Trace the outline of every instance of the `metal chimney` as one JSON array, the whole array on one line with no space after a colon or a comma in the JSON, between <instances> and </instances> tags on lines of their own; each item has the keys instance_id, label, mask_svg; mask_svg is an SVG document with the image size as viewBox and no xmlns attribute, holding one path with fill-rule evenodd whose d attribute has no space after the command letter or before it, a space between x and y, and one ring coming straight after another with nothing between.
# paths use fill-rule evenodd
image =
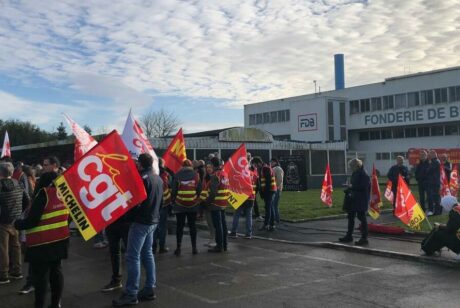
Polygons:
<instances>
[{"instance_id":1,"label":"metal chimney","mask_svg":"<svg viewBox=\"0 0 460 308\"><path fill-rule=\"evenodd\" d=\"M342 54L336 54L334 55L335 69L335 89L337 90L344 89L345 85L344 66L344 55Z\"/></svg>"}]
</instances>

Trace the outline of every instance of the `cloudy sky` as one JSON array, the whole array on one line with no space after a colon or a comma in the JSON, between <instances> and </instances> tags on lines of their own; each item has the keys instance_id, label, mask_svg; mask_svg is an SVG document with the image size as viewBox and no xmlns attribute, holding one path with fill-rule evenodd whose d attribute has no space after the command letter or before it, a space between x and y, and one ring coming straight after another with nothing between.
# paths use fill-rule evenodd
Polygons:
<instances>
[{"instance_id":1,"label":"cloudy sky","mask_svg":"<svg viewBox=\"0 0 460 308\"><path fill-rule=\"evenodd\" d=\"M460 65L460 0L412 0L408 1L394 0L363 1L343 0L275 0L175 1L171 0L139 1L36 1L0 0L0 118L29 120L50 131L63 121L62 112L66 112L82 125L88 125L96 132L113 128L121 130L130 107L138 118L146 111L163 109L176 113L187 132L242 125L244 104L314 92L313 80L317 80L322 90L333 89L333 53L345 53L346 86L382 81L386 77Z\"/></svg>"}]
</instances>

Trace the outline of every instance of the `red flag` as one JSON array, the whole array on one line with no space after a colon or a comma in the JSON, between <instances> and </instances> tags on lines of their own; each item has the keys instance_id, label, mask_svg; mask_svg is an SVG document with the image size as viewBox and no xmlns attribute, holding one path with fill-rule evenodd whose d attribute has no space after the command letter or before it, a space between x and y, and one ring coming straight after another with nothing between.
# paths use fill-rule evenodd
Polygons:
<instances>
[{"instance_id":1,"label":"red flag","mask_svg":"<svg viewBox=\"0 0 460 308\"><path fill-rule=\"evenodd\" d=\"M444 168L444 167L441 163L440 168L440 179L441 183L440 188L440 194L441 198L445 196L450 196L451 194L448 181L447 178Z\"/></svg>"},{"instance_id":2,"label":"red flag","mask_svg":"<svg viewBox=\"0 0 460 308\"><path fill-rule=\"evenodd\" d=\"M11 157L11 150L8 133L6 130L5 133L3 145L2 149L1 158L6 157Z\"/></svg>"},{"instance_id":3,"label":"red flag","mask_svg":"<svg viewBox=\"0 0 460 308\"><path fill-rule=\"evenodd\" d=\"M420 223L426 218L424 213L420 206L415 199L403 178L399 174L397 193L395 207L395 216L399 218L402 222L412 228L418 228Z\"/></svg>"},{"instance_id":4,"label":"red flag","mask_svg":"<svg viewBox=\"0 0 460 308\"><path fill-rule=\"evenodd\" d=\"M373 167L371 183L371 198L370 202L369 215L374 219L378 219L379 216L381 211L380 209L382 205L381 195L379 186L378 181L377 173L374 165Z\"/></svg>"},{"instance_id":5,"label":"red flag","mask_svg":"<svg viewBox=\"0 0 460 308\"><path fill-rule=\"evenodd\" d=\"M388 180L386 184L386 187L384 195L387 200L392 203L394 202L394 194L392 190L392 184L391 180Z\"/></svg>"},{"instance_id":6,"label":"red flag","mask_svg":"<svg viewBox=\"0 0 460 308\"><path fill-rule=\"evenodd\" d=\"M114 130L75 163L61 176L55 180L55 185L58 190L58 194L63 202L69 209L72 217L86 241L116 220L130 209L141 202L146 198L146 192L141 178L134 162L116 130Z\"/></svg>"},{"instance_id":7,"label":"red flag","mask_svg":"<svg viewBox=\"0 0 460 308\"><path fill-rule=\"evenodd\" d=\"M450 177L450 181L449 185L452 196L457 196L458 188L459 188L458 175L458 168L457 164L454 164L451 173Z\"/></svg>"},{"instance_id":8,"label":"red flag","mask_svg":"<svg viewBox=\"0 0 460 308\"><path fill-rule=\"evenodd\" d=\"M229 199L229 203L236 209L243 204L252 193L252 185L251 176L249 168L249 164L247 160L247 156L246 149L243 143L233 154L230 158L225 164L223 170L228 174L229 182L230 195Z\"/></svg>"},{"instance_id":9,"label":"red flag","mask_svg":"<svg viewBox=\"0 0 460 308\"><path fill-rule=\"evenodd\" d=\"M184 136L183 138L182 127L180 129L174 138L171 142L163 156L163 158L165 161L165 166L169 168L175 174L182 166L183 161L187 159L186 154Z\"/></svg>"},{"instance_id":10,"label":"red flag","mask_svg":"<svg viewBox=\"0 0 460 308\"><path fill-rule=\"evenodd\" d=\"M71 128L73 133L76 137L74 151L74 161L76 161L85 154L92 148L97 145L97 141L88 133L81 127L72 119L67 115L63 114Z\"/></svg>"},{"instance_id":11,"label":"red flag","mask_svg":"<svg viewBox=\"0 0 460 308\"><path fill-rule=\"evenodd\" d=\"M333 185L332 180L329 163L328 162L322 185L321 195L321 199L323 203L330 207L332 206L332 199Z\"/></svg>"}]
</instances>

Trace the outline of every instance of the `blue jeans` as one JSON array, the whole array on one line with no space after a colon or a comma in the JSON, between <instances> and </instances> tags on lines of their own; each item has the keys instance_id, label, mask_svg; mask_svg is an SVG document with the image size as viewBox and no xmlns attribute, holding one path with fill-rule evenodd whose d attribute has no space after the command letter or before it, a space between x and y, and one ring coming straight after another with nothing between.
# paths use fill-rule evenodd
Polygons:
<instances>
[{"instance_id":1,"label":"blue jeans","mask_svg":"<svg viewBox=\"0 0 460 308\"><path fill-rule=\"evenodd\" d=\"M128 237L128 245L126 255L127 278L126 285L126 293L130 296L136 297L139 290L139 283L141 270L140 265L141 260L146 273L146 279L144 287L147 290L154 288L156 283L155 268L155 263L152 250L153 238L153 234L158 224L148 225L137 223L132 223L129 230Z\"/></svg>"},{"instance_id":2,"label":"blue jeans","mask_svg":"<svg viewBox=\"0 0 460 308\"><path fill-rule=\"evenodd\" d=\"M278 190L274 193L273 201L273 205L274 219L275 223L279 224L280 223L279 206L279 202L281 194L281 192L282 191Z\"/></svg>"},{"instance_id":3,"label":"blue jeans","mask_svg":"<svg viewBox=\"0 0 460 308\"><path fill-rule=\"evenodd\" d=\"M155 251L158 240L159 244L160 249L165 247L166 238L167 232L167 221L169 209L168 207L161 207L160 210L160 214L158 228L155 229L154 236L153 248Z\"/></svg>"},{"instance_id":4,"label":"blue jeans","mask_svg":"<svg viewBox=\"0 0 460 308\"><path fill-rule=\"evenodd\" d=\"M275 203L273 201L274 197L274 193L272 192L269 193L263 196L265 208L264 226L269 226L267 225L273 226L274 224L274 219L275 217L273 204Z\"/></svg>"},{"instance_id":5,"label":"blue jeans","mask_svg":"<svg viewBox=\"0 0 460 308\"><path fill-rule=\"evenodd\" d=\"M233 217L232 228L231 232L236 233L238 228L239 218L241 215L244 210L244 212L246 220L246 236L252 236L252 212L254 200L246 200L235 212Z\"/></svg>"},{"instance_id":6,"label":"blue jeans","mask_svg":"<svg viewBox=\"0 0 460 308\"><path fill-rule=\"evenodd\" d=\"M211 212L213 224L215 229L215 233L216 247L223 249L227 249L227 228L225 216L225 211L223 210L212 210Z\"/></svg>"}]
</instances>

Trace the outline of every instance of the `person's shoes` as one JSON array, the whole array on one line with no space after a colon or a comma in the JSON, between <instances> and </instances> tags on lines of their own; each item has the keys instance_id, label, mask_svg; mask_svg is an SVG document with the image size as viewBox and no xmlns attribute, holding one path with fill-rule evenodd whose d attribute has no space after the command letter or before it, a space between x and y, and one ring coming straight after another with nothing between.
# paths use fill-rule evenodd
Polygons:
<instances>
[{"instance_id":1,"label":"person's shoes","mask_svg":"<svg viewBox=\"0 0 460 308\"><path fill-rule=\"evenodd\" d=\"M266 225L264 225L257 230L262 231L264 231L268 229L268 226Z\"/></svg>"},{"instance_id":2,"label":"person's shoes","mask_svg":"<svg viewBox=\"0 0 460 308\"><path fill-rule=\"evenodd\" d=\"M101 289L101 292L109 292L113 291L117 289L121 289L122 288L122 284L121 282L113 281L112 279L112 281Z\"/></svg>"},{"instance_id":3,"label":"person's shoes","mask_svg":"<svg viewBox=\"0 0 460 308\"><path fill-rule=\"evenodd\" d=\"M432 211L428 211L426 214L426 216L433 216L434 213Z\"/></svg>"},{"instance_id":4,"label":"person's shoes","mask_svg":"<svg viewBox=\"0 0 460 308\"><path fill-rule=\"evenodd\" d=\"M176 250L174 252L174 253L176 256L180 256L181 254L181 248L180 247L176 248Z\"/></svg>"},{"instance_id":5,"label":"person's shoes","mask_svg":"<svg viewBox=\"0 0 460 308\"><path fill-rule=\"evenodd\" d=\"M460 253L456 255L453 259L459 261L460 261Z\"/></svg>"},{"instance_id":6,"label":"person's shoes","mask_svg":"<svg viewBox=\"0 0 460 308\"><path fill-rule=\"evenodd\" d=\"M355 242L355 245L362 246L368 245L369 243L367 239L365 238L360 238L359 240Z\"/></svg>"},{"instance_id":7,"label":"person's shoes","mask_svg":"<svg viewBox=\"0 0 460 308\"><path fill-rule=\"evenodd\" d=\"M98 242L94 244L93 247L99 249L107 247L107 244L104 242Z\"/></svg>"},{"instance_id":8,"label":"person's shoes","mask_svg":"<svg viewBox=\"0 0 460 308\"><path fill-rule=\"evenodd\" d=\"M228 235L228 237L233 238L237 238L237 233L235 232L229 232Z\"/></svg>"},{"instance_id":9,"label":"person's shoes","mask_svg":"<svg viewBox=\"0 0 460 308\"><path fill-rule=\"evenodd\" d=\"M242 238L247 239L252 239L252 236L250 235L246 235Z\"/></svg>"},{"instance_id":10,"label":"person's shoes","mask_svg":"<svg viewBox=\"0 0 460 308\"><path fill-rule=\"evenodd\" d=\"M192 254L194 255L198 254L198 251L196 247L192 247Z\"/></svg>"},{"instance_id":11,"label":"person's shoes","mask_svg":"<svg viewBox=\"0 0 460 308\"><path fill-rule=\"evenodd\" d=\"M224 252L227 252L227 246L224 246L223 249Z\"/></svg>"},{"instance_id":12,"label":"person's shoes","mask_svg":"<svg viewBox=\"0 0 460 308\"><path fill-rule=\"evenodd\" d=\"M268 226L267 229L269 231L275 231L276 229L276 227L274 226Z\"/></svg>"},{"instance_id":13,"label":"person's shoes","mask_svg":"<svg viewBox=\"0 0 460 308\"><path fill-rule=\"evenodd\" d=\"M151 301L156 299L156 296L153 289L148 290L144 289L143 289L138 293L137 297L138 301Z\"/></svg>"},{"instance_id":14,"label":"person's shoes","mask_svg":"<svg viewBox=\"0 0 460 308\"><path fill-rule=\"evenodd\" d=\"M22 279L23 277L23 275L19 273L20 274L9 274L9 278L16 280Z\"/></svg>"},{"instance_id":15,"label":"person's shoes","mask_svg":"<svg viewBox=\"0 0 460 308\"><path fill-rule=\"evenodd\" d=\"M0 285L5 284L11 283L9 282L11 281L7 278L0 278Z\"/></svg>"},{"instance_id":16,"label":"person's shoes","mask_svg":"<svg viewBox=\"0 0 460 308\"><path fill-rule=\"evenodd\" d=\"M208 249L208 252L213 253L219 253L223 252L223 249L220 247L216 246L213 248Z\"/></svg>"},{"instance_id":17,"label":"person's shoes","mask_svg":"<svg viewBox=\"0 0 460 308\"><path fill-rule=\"evenodd\" d=\"M117 300L113 300L112 302L113 306L118 307L126 306L135 305L139 303L138 299L136 296L132 296L125 293Z\"/></svg>"},{"instance_id":18,"label":"person's shoes","mask_svg":"<svg viewBox=\"0 0 460 308\"><path fill-rule=\"evenodd\" d=\"M265 219L261 216L260 216L256 218L256 222L257 221L263 222L264 220Z\"/></svg>"},{"instance_id":19,"label":"person's shoes","mask_svg":"<svg viewBox=\"0 0 460 308\"><path fill-rule=\"evenodd\" d=\"M216 247L217 244L214 242L207 242L209 243L205 244L205 246L212 248Z\"/></svg>"},{"instance_id":20,"label":"person's shoes","mask_svg":"<svg viewBox=\"0 0 460 308\"><path fill-rule=\"evenodd\" d=\"M161 254L169 252L169 248L167 247L160 247L159 252Z\"/></svg>"},{"instance_id":21,"label":"person's shoes","mask_svg":"<svg viewBox=\"0 0 460 308\"><path fill-rule=\"evenodd\" d=\"M31 285L26 284L26 285L23 286L18 292L18 294L23 295L28 294L32 292L34 292L35 288Z\"/></svg>"},{"instance_id":22,"label":"person's shoes","mask_svg":"<svg viewBox=\"0 0 460 308\"><path fill-rule=\"evenodd\" d=\"M339 242L346 243L354 242L353 241L353 237L351 236L345 235L347 236L345 236L341 238L339 238Z\"/></svg>"}]
</instances>

